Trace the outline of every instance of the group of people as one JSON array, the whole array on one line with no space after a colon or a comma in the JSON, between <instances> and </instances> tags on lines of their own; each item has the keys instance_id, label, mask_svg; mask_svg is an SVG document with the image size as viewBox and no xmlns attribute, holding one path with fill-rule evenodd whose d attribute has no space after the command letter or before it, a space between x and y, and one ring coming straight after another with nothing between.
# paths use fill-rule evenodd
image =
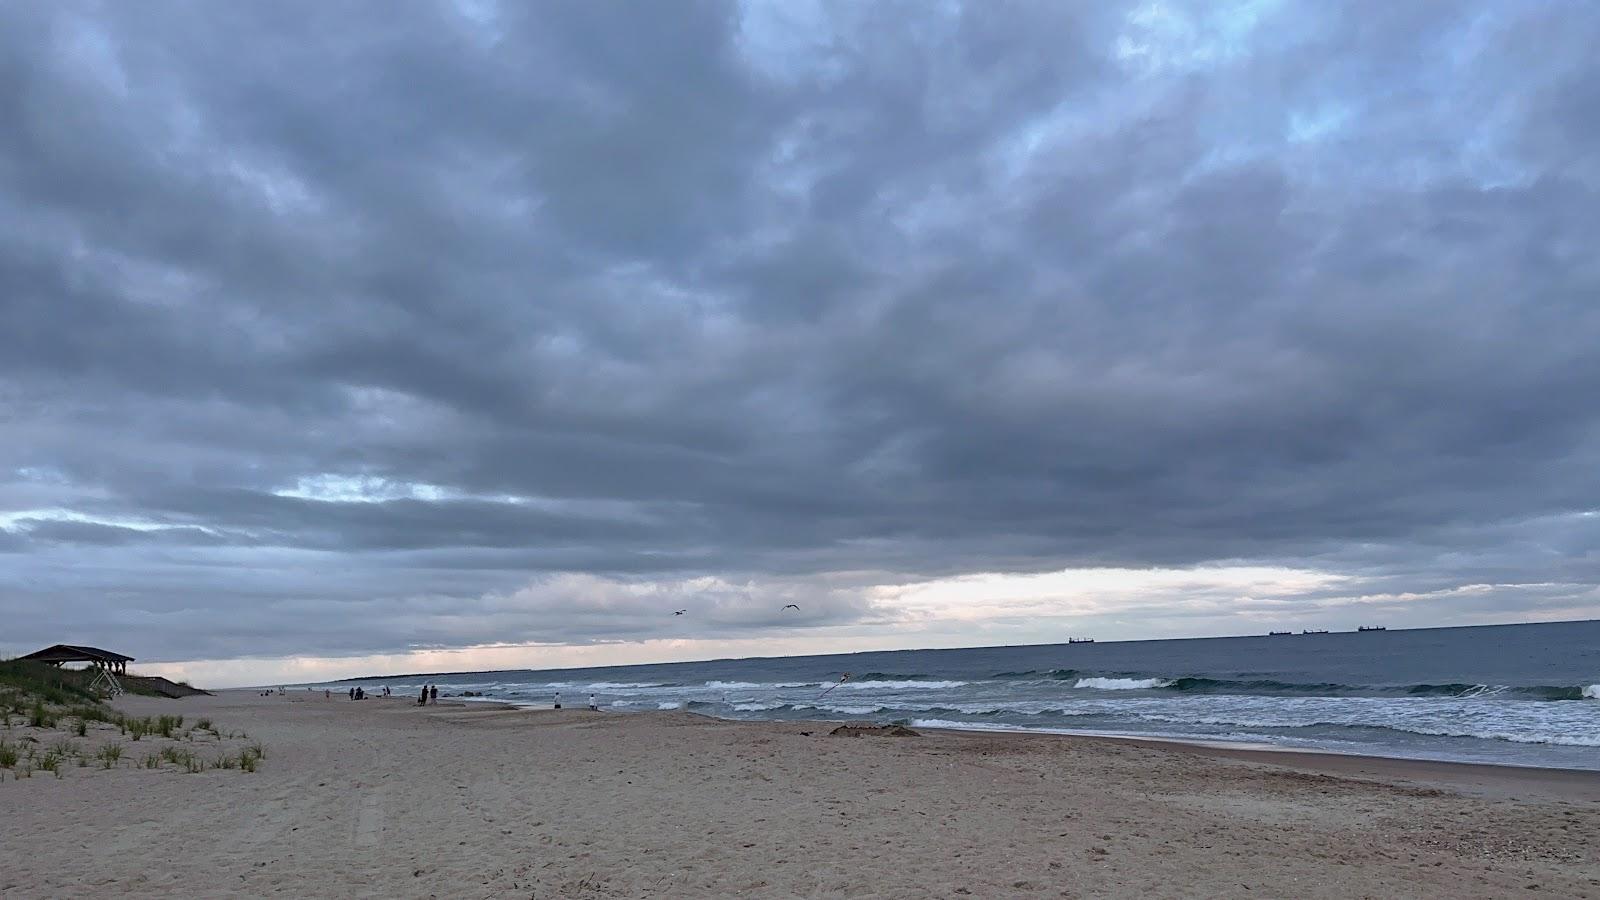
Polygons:
<instances>
[{"instance_id":1,"label":"group of people","mask_svg":"<svg viewBox=\"0 0 1600 900\"><path fill-rule=\"evenodd\" d=\"M350 700L361 700L366 699L367 695L363 687L356 686L349 689L348 694ZM386 685L381 687L381 696L386 698L391 696L392 692L389 686ZM325 690L325 696L331 696L331 692Z\"/></svg>"},{"instance_id":2,"label":"group of people","mask_svg":"<svg viewBox=\"0 0 1600 900\"><path fill-rule=\"evenodd\" d=\"M427 705L430 701L437 704L438 696L438 689L436 685L424 685L421 689L417 701L419 705ZM350 687L347 693L350 701L367 699L367 693L363 687L359 686ZM381 687L381 696L386 698L392 696L391 688L386 685ZM325 697L331 698L331 690L324 689ZM262 694L270 694L270 691Z\"/></svg>"}]
</instances>

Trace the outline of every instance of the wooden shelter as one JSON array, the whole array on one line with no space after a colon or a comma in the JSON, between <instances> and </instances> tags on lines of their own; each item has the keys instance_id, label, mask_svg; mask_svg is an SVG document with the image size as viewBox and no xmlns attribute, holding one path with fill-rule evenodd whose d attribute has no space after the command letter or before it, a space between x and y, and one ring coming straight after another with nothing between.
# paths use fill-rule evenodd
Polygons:
<instances>
[{"instance_id":1,"label":"wooden shelter","mask_svg":"<svg viewBox=\"0 0 1600 900\"><path fill-rule=\"evenodd\" d=\"M135 659L132 657L98 648L83 646L59 644L20 657L20 659L40 662L56 666L60 666L66 663L88 663L94 667L110 673L125 675L128 663Z\"/></svg>"}]
</instances>

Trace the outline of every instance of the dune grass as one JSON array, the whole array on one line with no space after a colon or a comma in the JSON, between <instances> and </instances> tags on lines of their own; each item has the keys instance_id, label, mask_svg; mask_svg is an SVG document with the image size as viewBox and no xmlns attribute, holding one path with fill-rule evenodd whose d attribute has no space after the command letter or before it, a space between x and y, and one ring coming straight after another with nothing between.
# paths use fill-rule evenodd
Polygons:
<instances>
[{"instance_id":1,"label":"dune grass","mask_svg":"<svg viewBox=\"0 0 1600 900\"><path fill-rule=\"evenodd\" d=\"M35 701L61 706L83 703L98 703L99 697L89 686L93 673L59 668L32 661L12 659L0 661L0 705L19 713L25 712L29 704Z\"/></svg>"},{"instance_id":2,"label":"dune grass","mask_svg":"<svg viewBox=\"0 0 1600 900\"><path fill-rule=\"evenodd\" d=\"M222 742L224 733L207 717L186 728L184 715L128 716L104 704L89 686L94 672L66 670L29 661L0 659L0 726L9 734L14 725L45 731L60 729L48 749L40 742L53 736L24 734L17 741L0 738L0 769L11 771L13 779L31 778L34 771L43 770L62 778L65 766L87 767L96 760L102 769L117 769L127 749L120 740L87 750L75 738L93 739L91 727L95 722L113 726L129 740L159 739L174 742ZM134 767L159 770L168 763L189 774L214 769L235 769L254 773L267 754L259 741L236 752L225 749L209 759L175 743L145 753ZM228 740L248 740L247 734L228 732Z\"/></svg>"},{"instance_id":3,"label":"dune grass","mask_svg":"<svg viewBox=\"0 0 1600 900\"><path fill-rule=\"evenodd\" d=\"M122 756L124 749L121 743L113 743L102 746L95 755L100 760L102 768L107 769L115 768Z\"/></svg>"}]
</instances>

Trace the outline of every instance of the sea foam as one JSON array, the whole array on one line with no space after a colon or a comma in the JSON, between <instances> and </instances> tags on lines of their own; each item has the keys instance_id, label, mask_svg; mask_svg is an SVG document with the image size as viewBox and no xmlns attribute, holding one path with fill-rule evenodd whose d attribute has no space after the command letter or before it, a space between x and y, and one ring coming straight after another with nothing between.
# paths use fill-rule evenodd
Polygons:
<instances>
[{"instance_id":1,"label":"sea foam","mask_svg":"<svg viewBox=\"0 0 1600 900\"><path fill-rule=\"evenodd\" d=\"M957 688L967 686L970 682L962 681L909 680L898 681L873 680L871 681L848 681L836 686L842 690L940 690Z\"/></svg>"},{"instance_id":2,"label":"sea foam","mask_svg":"<svg viewBox=\"0 0 1600 900\"><path fill-rule=\"evenodd\" d=\"M1145 690L1166 687L1172 684L1172 680L1159 678L1118 678L1091 677L1078 679L1073 687L1080 689L1117 690Z\"/></svg>"}]
</instances>

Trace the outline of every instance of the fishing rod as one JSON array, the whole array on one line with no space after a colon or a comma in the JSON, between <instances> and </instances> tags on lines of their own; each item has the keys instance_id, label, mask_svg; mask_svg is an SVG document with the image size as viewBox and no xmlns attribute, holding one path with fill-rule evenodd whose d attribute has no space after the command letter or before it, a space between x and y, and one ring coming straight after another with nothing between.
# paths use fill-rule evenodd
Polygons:
<instances>
[{"instance_id":1,"label":"fishing rod","mask_svg":"<svg viewBox=\"0 0 1600 900\"><path fill-rule=\"evenodd\" d=\"M839 681L829 687L820 694L817 699L821 699L833 690L844 683L851 677L850 673L843 673L843 674Z\"/></svg>"}]
</instances>

